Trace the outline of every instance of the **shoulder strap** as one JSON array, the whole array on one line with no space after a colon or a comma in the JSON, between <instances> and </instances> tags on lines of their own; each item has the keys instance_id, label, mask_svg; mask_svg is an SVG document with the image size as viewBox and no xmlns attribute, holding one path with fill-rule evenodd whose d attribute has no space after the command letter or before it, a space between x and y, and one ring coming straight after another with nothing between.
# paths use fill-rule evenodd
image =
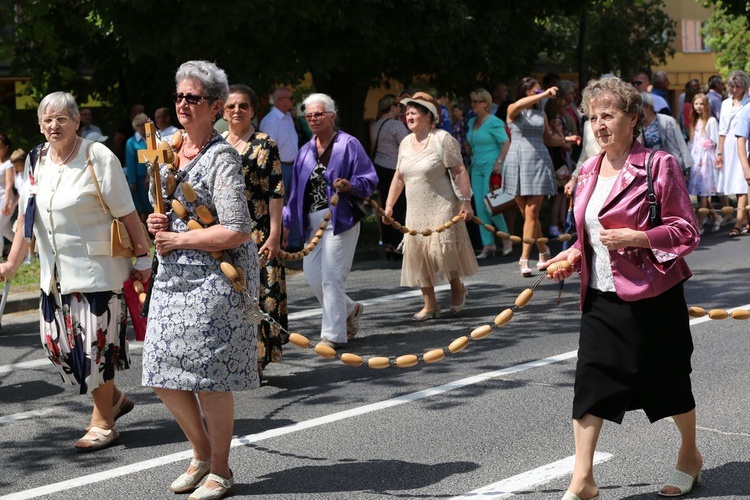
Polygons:
<instances>
[{"instance_id":1,"label":"shoulder strap","mask_svg":"<svg viewBox=\"0 0 750 500\"><path fill-rule=\"evenodd\" d=\"M655 227L661 224L659 213L659 209L654 189L652 173L652 162L656 151L651 151L646 166L647 173L648 191L649 215L650 226Z\"/></svg>"},{"instance_id":2,"label":"shoulder strap","mask_svg":"<svg viewBox=\"0 0 750 500\"><path fill-rule=\"evenodd\" d=\"M379 137L380 133L381 132L383 127L390 119L391 118L386 118L381 124L378 129L373 150L373 158L377 153L377 149L379 141Z\"/></svg>"},{"instance_id":3,"label":"shoulder strap","mask_svg":"<svg viewBox=\"0 0 750 500\"><path fill-rule=\"evenodd\" d=\"M434 129L433 133L435 141L434 140L436 150L439 157L443 164L446 169L450 169L450 165L448 165L444 158L443 151L442 139L441 135L448 133L442 129Z\"/></svg>"},{"instance_id":4,"label":"shoulder strap","mask_svg":"<svg viewBox=\"0 0 750 500\"><path fill-rule=\"evenodd\" d=\"M93 142L87 147L86 156L86 164L91 176L99 198L101 204L105 214L110 215L107 207L104 201L100 186L97 179L90 157L90 153Z\"/></svg>"}]
</instances>

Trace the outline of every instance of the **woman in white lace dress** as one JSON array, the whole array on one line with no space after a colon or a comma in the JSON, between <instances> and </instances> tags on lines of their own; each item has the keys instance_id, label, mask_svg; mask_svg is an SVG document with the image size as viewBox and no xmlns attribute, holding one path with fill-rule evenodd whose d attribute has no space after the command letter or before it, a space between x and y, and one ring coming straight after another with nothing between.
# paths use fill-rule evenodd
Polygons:
<instances>
[{"instance_id":1,"label":"woman in white lace dress","mask_svg":"<svg viewBox=\"0 0 750 500\"><path fill-rule=\"evenodd\" d=\"M406 226L415 229L433 229L430 235L404 236L401 286L420 286L424 300L424 307L411 319L419 321L440 317L440 308L433 289L441 279L449 281L451 288L451 312L456 313L463 309L468 290L460 278L475 274L479 267L464 222L473 218L470 183L461 155L459 143L448 133L434 128L439 116L437 101L428 94L419 92L409 99L405 99L407 126L412 133L403 140L400 146L397 169L388 194L385 209L386 216L391 216L394 204L405 187L407 203ZM462 220L441 232L433 231L461 212ZM461 195L460 200L453 189L447 169L454 173Z\"/></svg>"}]
</instances>

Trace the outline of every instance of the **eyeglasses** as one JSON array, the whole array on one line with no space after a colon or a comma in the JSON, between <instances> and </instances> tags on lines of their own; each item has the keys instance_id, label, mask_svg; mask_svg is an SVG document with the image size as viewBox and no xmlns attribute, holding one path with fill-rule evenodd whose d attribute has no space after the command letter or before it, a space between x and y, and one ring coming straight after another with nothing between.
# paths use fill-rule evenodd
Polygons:
<instances>
[{"instance_id":1,"label":"eyeglasses","mask_svg":"<svg viewBox=\"0 0 750 500\"><path fill-rule=\"evenodd\" d=\"M190 105L195 105L199 104L203 99L207 100L212 101L216 99L214 97L206 96L199 96L188 93L189 94L177 93L173 93L173 99L176 104L180 104L183 99Z\"/></svg>"},{"instance_id":2,"label":"eyeglasses","mask_svg":"<svg viewBox=\"0 0 750 500\"><path fill-rule=\"evenodd\" d=\"M43 118L41 122L43 126L47 127L51 127L53 122L56 122L60 127L65 126L70 120L70 118L66 116L59 116L55 118L47 117Z\"/></svg>"},{"instance_id":3,"label":"eyeglasses","mask_svg":"<svg viewBox=\"0 0 750 500\"><path fill-rule=\"evenodd\" d=\"M485 102L484 100L474 99L470 100L470 103L473 104L481 103Z\"/></svg>"},{"instance_id":4,"label":"eyeglasses","mask_svg":"<svg viewBox=\"0 0 750 500\"><path fill-rule=\"evenodd\" d=\"M292 101L295 99L291 96L281 96L276 99L278 100L287 99L291 101Z\"/></svg>"},{"instance_id":5,"label":"eyeglasses","mask_svg":"<svg viewBox=\"0 0 750 500\"><path fill-rule=\"evenodd\" d=\"M643 81L639 80L635 80L630 83L634 86L639 86L643 84Z\"/></svg>"},{"instance_id":6,"label":"eyeglasses","mask_svg":"<svg viewBox=\"0 0 750 500\"><path fill-rule=\"evenodd\" d=\"M250 108L250 104L248 103L240 103L236 105L234 104L229 104L225 106L225 110L229 111L233 111L236 107L244 111L248 110Z\"/></svg>"},{"instance_id":7,"label":"eyeglasses","mask_svg":"<svg viewBox=\"0 0 750 500\"><path fill-rule=\"evenodd\" d=\"M333 113L330 111L316 111L318 112L311 113L307 113L304 115L307 120L310 121L314 119L319 119L326 115L326 114Z\"/></svg>"}]
</instances>

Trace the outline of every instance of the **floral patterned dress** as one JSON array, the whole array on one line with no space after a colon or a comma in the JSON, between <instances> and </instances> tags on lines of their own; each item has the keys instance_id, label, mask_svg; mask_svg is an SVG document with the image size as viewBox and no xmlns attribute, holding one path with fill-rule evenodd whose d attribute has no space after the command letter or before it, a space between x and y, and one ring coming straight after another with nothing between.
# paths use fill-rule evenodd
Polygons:
<instances>
[{"instance_id":1,"label":"floral patterned dress","mask_svg":"<svg viewBox=\"0 0 750 500\"><path fill-rule=\"evenodd\" d=\"M242 153L242 172L245 182L245 191L252 221L252 240L259 249L269 237L271 221L269 206L271 199L284 199L284 189L280 158L277 145L266 133L256 131L249 138L245 149ZM288 333L287 298L285 276L285 267L280 259L273 259L268 261L266 266L260 268L260 287L259 300L261 309L273 319L274 324L264 320L260 322L258 332L258 363L263 367L272 362L279 362L282 358L282 345L288 343Z\"/></svg>"},{"instance_id":2,"label":"floral patterned dress","mask_svg":"<svg viewBox=\"0 0 750 500\"><path fill-rule=\"evenodd\" d=\"M250 304L245 295L235 290L220 268L220 262L207 252L187 249L174 251L159 257L159 267L153 282L146 337L143 348L142 385L186 391L234 391L257 388L259 384L256 359L256 322L247 315ZM231 230L251 233L251 226L240 168L240 160L235 150L219 137L218 142L206 148L183 182L178 185L174 197L191 213L201 204L208 208L218 223ZM243 272L247 282L247 292L254 298L258 292L258 274L257 249L252 240L233 249L224 251L223 258ZM168 215L171 232L188 232L187 223L170 210ZM187 201L181 189L188 181L198 195L194 203ZM162 179L168 175L166 164L161 164ZM165 201L169 199L163 187Z\"/></svg>"}]
</instances>

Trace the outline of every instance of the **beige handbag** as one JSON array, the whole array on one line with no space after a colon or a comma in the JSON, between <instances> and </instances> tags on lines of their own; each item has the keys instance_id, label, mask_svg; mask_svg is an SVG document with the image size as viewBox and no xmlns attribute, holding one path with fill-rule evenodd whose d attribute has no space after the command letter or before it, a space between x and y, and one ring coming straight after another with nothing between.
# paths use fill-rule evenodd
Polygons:
<instances>
[{"instance_id":1,"label":"beige handbag","mask_svg":"<svg viewBox=\"0 0 750 500\"><path fill-rule=\"evenodd\" d=\"M110 227L111 241L110 256L115 257L135 257L133 244L126 227L119 219L113 217ZM90 159L90 149L92 145L89 145L87 150L86 161L90 174L92 178L103 209L107 215L111 215L104 201L102 193ZM146 230L144 226L144 234Z\"/></svg>"}]
</instances>

